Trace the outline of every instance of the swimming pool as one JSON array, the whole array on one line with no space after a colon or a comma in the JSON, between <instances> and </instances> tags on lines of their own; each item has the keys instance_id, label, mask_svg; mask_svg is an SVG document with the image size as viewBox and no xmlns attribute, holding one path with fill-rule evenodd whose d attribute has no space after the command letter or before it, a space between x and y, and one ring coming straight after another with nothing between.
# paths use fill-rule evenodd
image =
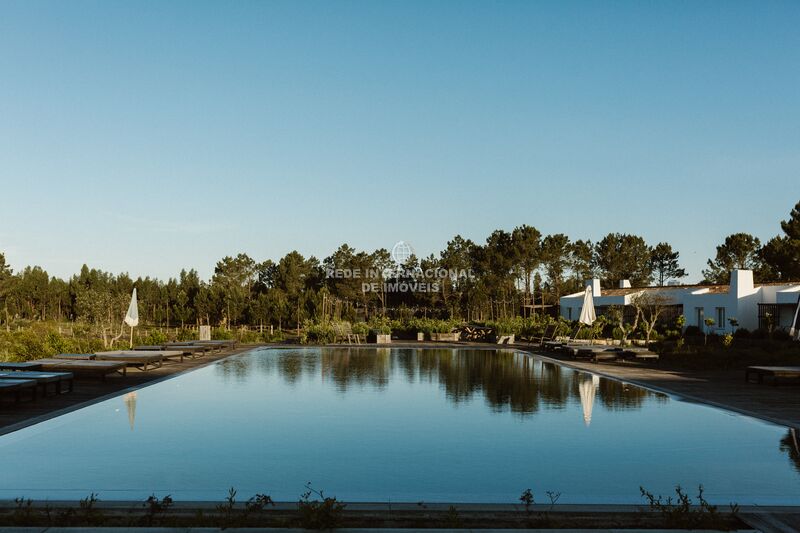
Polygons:
<instances>
[{"instance_id":1,"label":"swimming pool","mask_svg":"<svg viewBox=\"0 0 800 533\"><path fill-rule=\"evenodd\" d=\"M0 478L0 498L77 499L94 492L103 500L136 500L170 494L177 500L221 500L233 485L242 497L265 492L277 500L296 501L307 483L345 501L466 502L515 503L523 490L530 487L541 502L546 491L561 492L559 503L640 503L639 486L666 494L677 484L693 490L702 482L709 500L726 504L800 504L800 459L792 430L574 370L514 351L386 348L260 348L0 437L3 474Z\"/></svg>"}]
</instances>

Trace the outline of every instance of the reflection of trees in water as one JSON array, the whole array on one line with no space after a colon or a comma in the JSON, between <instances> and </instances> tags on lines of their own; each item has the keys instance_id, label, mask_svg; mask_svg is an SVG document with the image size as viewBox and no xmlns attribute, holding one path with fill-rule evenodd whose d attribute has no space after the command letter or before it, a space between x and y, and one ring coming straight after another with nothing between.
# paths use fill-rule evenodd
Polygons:
<instances>
[{"instance_id":1,"label":"reflection of trees in water","mask_svg":"<svg viewBox=\"0 0 800 533\"><path fill-rule=\"evenodd\" d=\"M472 400L477 395L481 395L491 408L525 414L538 411L542 403L549 406L563 407L570 401L580 401L579 384L584 374L556 364L541 361L513 351L430 349L399 349L327 348L320 351L304 349L279 351L275 357L232 358L242 360L244 366L233 365L225 372L247 372L247 361L252 361L257 370L266 374L279 374L288 384L294 384L305 375L332 381L341 393L353 386L369 386L381 389L386 387L393 372L397 379L405 379L408 383L425 382L439 384L451 402L460 403ZM666 397L612 380L602 379L597 387L602 405L612 409L629 409L641 407L645 399L655 397L666 402Z\"/></svg>"},{"instance_id":2,"label":"reflection of trees in water","mask_svg":"<svg viewBox=\"0 0 800 533\"><path fill-rule=\"evenodd\" d=\"M796 428L790 428L780 442L780 450L786 452L794 468L800 473L800 431Z\"/></svg>"},{"instance_id":3,"label":"reflection of trees in water","mask_svg":"<svg viewBox=\"0 0 800 533\"><path fill-rule=\"evenodd\" d=\"M321 367L323 379L330 379L336 384L337 390L344 392L349 386L354 385L364 386L369 385L380 389L385 388L389 381L390 367L390 349L367 350L344 348L323 349L321 356Z\"/></svg>"},{"instance_id":4,"label":"reflection of trees in water","mask_svg":"<svg viewBox=\"0 0 800 533\"><path fill-rule=\"evenodd\" d=\"M250 358L235 357L220 361L215 367L216 370L225 380L234 379L241 382L245 380L250 372Z\"/></svg>"}]
</instances>

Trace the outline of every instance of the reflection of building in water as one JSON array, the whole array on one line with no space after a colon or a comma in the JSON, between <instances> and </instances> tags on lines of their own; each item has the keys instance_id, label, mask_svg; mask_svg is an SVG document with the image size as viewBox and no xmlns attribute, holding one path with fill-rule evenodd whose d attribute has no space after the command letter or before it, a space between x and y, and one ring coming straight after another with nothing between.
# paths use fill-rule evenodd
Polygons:
<instances>
[{"instance_id":1,"label":"reflection of building in water","mask_svg":"<svg viewBox=\"0 0 800 533\"><path fill-rule=\"evenodd\" d=\"M124 395L123 400L126 406L127 413L130 427L131 431L134 430L136 410L137 397L137 393L134 391Z\"/></svg>"},{"instance_id":2,"label":"reflection of building in water","mask_svg":"<svg viewBox=\"0 0 800 533\"><path fill-rule=\"evenodd\" d=\"M591 421L594 401L599 383L599 376L593 374L591 377L587 376L583 379L579 385L579 394L583 412L583 416L584 422L587 427L590 425Z\"/></svg>"}]
</instances>

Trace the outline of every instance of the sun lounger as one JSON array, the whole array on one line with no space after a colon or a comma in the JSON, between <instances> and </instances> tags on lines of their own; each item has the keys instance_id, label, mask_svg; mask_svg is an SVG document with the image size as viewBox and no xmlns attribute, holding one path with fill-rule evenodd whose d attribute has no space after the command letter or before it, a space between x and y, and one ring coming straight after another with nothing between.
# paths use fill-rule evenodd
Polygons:
<instances>
[{"instance_id":1,"label":"sun lounger","mask_svg":"<svg viewBox=\"0 0 800 533\"><path fill-rule=\"evenodd\" d=\"M42 366L39 362L0 362L0 371L14 371L21 370L34 371L41 370Z\"/></svg>"},{"instance_id":2,"label":"sun lounger","mask_svg":"<svg viewBox=\"0 0 800 533\"><path fill-rule=\"evenodd\" d=\"M25 379L8 379L6 380L0 380L0 395L5 395L12 394L15 398L15 403L19 403L23 391L30 390L31 394L31 401L35 401L37 396L36 392L37 388L37 383L35 380Z\"/></svg>"},{"instance_id":3,"label":"sun lounger","mask_svg":"<svg viewBox=\"0 0 800 533\"><path fill-rule=\"evenodd\" d=\"M123 362L87 360L67 360L52 358L54 359L41 359L36 362L41 364L42 371L48 371L71 372L76 376L87 377L100 377L103 381L110 374L118 372L125 376L127 369L127 364Z\"/></svg>"},{"instance_id":4,"label":"sun lounger","mask_svg":"<svg viewBox=\"0 0 800 533\"><path fill-rule=\"evenodd\" d=\"M755 375L757 379L757 383L763 383L765 376L770 376L772 385L777 385L780 379L796 379L800 378L800 367L794 366L786 366L782 367L774 366L749 366L745 372L745 381L750 382L751 375Z\"/></svg>"},{"instance_id":5,"label":"sun lounger","mask_svg":"<svg viewBox=\"0 0 800 533\"><path fill-rule=\"evenodd\" d=\"M0 372L0 380L30 379L36 381L40 387L42 392L42 397L46 397L49 384L53 385L54 394L60 394L73 391L74 375L70 372L50 372L28 371L12 371L10 372ZM65 386L67 390L64 390Z\"/></svg>"},{"instance_id":6,"label":"sun lounger","mask_svg":"<svg viewBox=\"0 0 800 533\"><path fill-rule=\"evenodd\" d=\"M152 368L161 367L165 358L169 356L179 356L182 361L183 356L182 352L157 352L118 351L109 351L105 352L99 352L95 353L96 359L100 361L108 361L123 362L130 366L140 367L143 371L148 371L148 366Z\"/></svg>"},{"instance_id":7,"label":"sun lounger","mask_svg":"<svg viewBox=\"0 0 800 533\"><path fill-rule=\"evenodd\" d=\"M72 360L94 360L96 355L89 353L62 353L55 356L53 356L57 359Z\"/></svg>"},{"instance_id":8,"label":"sun lounger","mask_svg":"<svg viewBox=\"0 0 800 533\"><path fill-rule=\"evenodd\" d=\"M640 348L630 347L628 348L624 348L622 351L623 358L628 359L633 359L641 361L657 361L661 358L657 353L653 352L646 348Z\"/></svg>"},{"instance_id":9,"label":"sun lounger","mask_svg":"<svg viewBox=\"0 0 800 533\"><path fill-rule=\"evenodd\" d=\"M543 347L545 343L549 341L553 341L555 335L558 329L558 325L554 324L549 324L545 329L541 337L534 336L528 339L529 344L535 344Z\"/></svg>"},{"instance_id":10,"label":"sun lounger","mask_svg":"<svg viewBox=\"0 0 800 533\"><path fill-rule=\"evenodd\" d=\"M619 358L621 354L621 350L618 348L606 346L576 346L572 348L574 358L583 358L588 359L594 362L607 361L613 361Z\"/></svg>"},{"instance_id":11,"label":"sun lounger","mask_svg":"<svg viewBox=\"0 0 800 533\"><path fill-rule=\"evenodd\" d=\"M158 352L169 351L179 351L186 355L193 357L203 354L208 351L211 351L212 347L189 345L170 345L166 346L150 345L145 345L143 346L137 346L132 349L135 351Z\"/></svg>"}]
</instances>

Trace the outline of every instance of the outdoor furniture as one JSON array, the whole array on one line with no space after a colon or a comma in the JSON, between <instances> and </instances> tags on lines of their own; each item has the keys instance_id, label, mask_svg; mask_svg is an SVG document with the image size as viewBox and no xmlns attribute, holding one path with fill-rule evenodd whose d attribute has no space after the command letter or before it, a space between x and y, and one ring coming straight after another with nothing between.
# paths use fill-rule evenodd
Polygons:
<instances>
[{"instance_id":1,"label":"outdoor furniture","mask_svg":"<svg viewBox=\"0 0 800 533\"><path fill-rule=\"evenodd\" d=\"M0 371L8 371L25 370L32 371L41 370L42 365L37 362L0 362Z\"/></svg>"},{"instance_id":2,"label":"outdoor furniture","mask_svg":"<svg viewBox=\"0 0 800 533\"><path fill-rule=\"evenodd\" d=\"M204 346L184 345L156 346L147 345L143 346L135 346L132 351L157 352L161 353L168 352L181 352L185 355L193 357L197 356L197 353L201 355L210 350L210 348Z\"/></svg>"},{"instance_id":3,"label":"outdoor furniture","mask_svg":"<svg viewBox=\"0 0 800 533\"><path fill-rule=\"evenodd\" d=\"M60 394L73 391L74 377L72 373L68 372L49 372L27 371L14 371L10 372L0 372L0 381L7 380L29 379L35 381L41 388L43 397L47 396L47 389L50 384L53 384L54 394ZM66 384L67 391L63 391Z\"/></svg>"},{"instance_id":4,"label":"outdoor furniture","mask_svg":"<svg viewBox=\"0 0 800 533\"><path fill-rule=\"evenodd\" d=\"M55 356L53 356L57 359L72 360L94 360L96 355L88 353L62 353Z\"/></svg>"},{"instance_id":5,"label":"outdoor furniture","mask_svg":"<svg viewBox=\"0 0 800 533\"><path fill-rule=\"evenodd\" d=\"M657 361L661 358L657 353L653 352L646 348L623 348L622 351L623 358L628 359L633 359L641 361Z\"/></svg>"},{"instance_id":6,"label":"outdoor furniture","mask_svg":"<svg viewBox=\"0 0 800 533\"><path fill-rule=\"evenodd\" d=\"M55 359L44 359L36 361L42 364L42 370L47 371L55 371L72 372L75 376L90 377L98 377L104 381L107 375L118 372L125 376L127 369L127 363L108 361L82 360L67 360Z\"/></svg>"},{"instance_id":7,"label":"outdoor furniture","mask_svg":"<svg viewBox=\"0 0 800 533\"><path fill-rule=\"evenodd\" d=\"M544 346L548 341L553 341L558 329L558 324L549 324L545 329L541 337L533 337L529 338L529 344L537 344L540 346Z\"/></svg>"},{"instance_id":8,"label":"outdoor furniture","mask_svg":"<svg viewBox=\"0 0 800 533\"><path fill-rule=\"evenodd\" d=\"M148 367L155 368L161 367L168 353L171 356L179 355L182 361L183 356L183 352L147 352L125 351L109 351L105 352L99 352L95 353L96 359L100 361L108 361L121 362L131 366L139 367L143 371L147 371Z\"/></svg>"},{"instance_id":9,"label":"outdoor furniture","mask_svg":"<svg viewBox=\"0 0 800 533\"><path fill-rule=\"evenodd\" d=\"M27 390L31 390L31 401L36 401L36 393L37 385L36 381L28 379L8 379L6 380L0 380L0 396L4 395L13 394L15 398L15 403L19 403L23 391Z\"/></svg>"},{"instance_id":10,"label":"outdoor furniture","mask_svg":"<svg viewBox=\"0 0 800 533\"><path fill-rule=\"evenodd\" d=\"M493 328L481 326L471 326L467 325L460 328L460 332L463 339L467 341L478 342L486 341L492 336L494 332Z\"/></svg>"},{"instance_id":11,"label":"outdoor furniture","mask_svg":"<svg viewBox=\"0 0 800 533\"><path fill-rule=\"evenodd\" d=\"M770 376L772 385L777 385L780 379L796 379L800 378L800 367L795 366L791 367L786 366L782 367L774 366L749 366L745 372L745 379L747 382L751 382L750 376L755 374L757 383L764 383L764 376Z\"/></svg>"},{"instance_id":12,"label":"outdoor furniture","mask_svg":"<svg viewBox=\"0 0 800 533\"><path fill-rule=\"evenodd\" d=\"M606 346L573 346L571 349L574 358L583 358L588 359L594 362L609 361L615 361L621 354L621 350L618 348L614 348Z\"/></svg>"}]
</instances>

